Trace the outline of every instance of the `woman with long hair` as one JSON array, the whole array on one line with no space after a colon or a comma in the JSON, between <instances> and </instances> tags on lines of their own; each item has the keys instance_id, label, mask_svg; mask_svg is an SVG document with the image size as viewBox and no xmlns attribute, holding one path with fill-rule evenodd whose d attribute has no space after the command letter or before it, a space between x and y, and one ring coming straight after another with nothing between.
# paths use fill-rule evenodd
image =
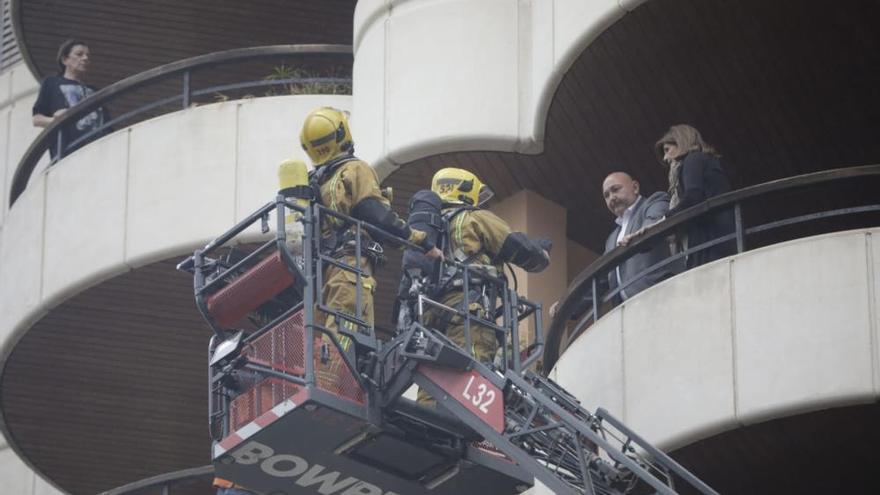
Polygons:
<instances>
[{"instance_id":1,"label":"woman with long hair","mask_svg":"<svg viewBox=\"0 0 880 495\"><path fill-rule=\"evenodd\" d=\"M720 161L721 155L710 145L705 142L697 129L690 125L673 125L655 144L655 151L658 159L668 167L670 208L665 217L669 218L688 208L698 204L710 198L730 191L730 183ZM700 245L728 234L734 232L734 219L731 210L722 210L694 220L687 226L685 233L677 238L681 249L692 249ZM713 246L689 253L686 262L688 269L735 253L734 241L730 240Z\"/></svg>"}]
</instances>

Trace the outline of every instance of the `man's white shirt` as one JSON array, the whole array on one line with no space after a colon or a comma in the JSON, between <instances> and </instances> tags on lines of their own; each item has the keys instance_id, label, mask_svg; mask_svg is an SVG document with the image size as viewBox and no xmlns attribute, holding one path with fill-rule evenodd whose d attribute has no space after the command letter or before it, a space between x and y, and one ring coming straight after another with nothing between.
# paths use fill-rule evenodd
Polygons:
<instances>
[{"instance_id":1,"label":"man's white shirt","mask_svg":"<svg viewBox=\"0 0 880 495\"><path fill-rule=\"evenodd\" d=\"M633 204L628 207L621 216L617 217L615 221L620 227L620 229L616 241L618 244L627 234L627 228L633 216L635 209L642 200L642 196L640 195ZM619 265L615 267L615 271L618 287L623 286L620 271L620 267ZM623 300L629 298L624 289L619 292Z\"/></svg>"}]
</instances>

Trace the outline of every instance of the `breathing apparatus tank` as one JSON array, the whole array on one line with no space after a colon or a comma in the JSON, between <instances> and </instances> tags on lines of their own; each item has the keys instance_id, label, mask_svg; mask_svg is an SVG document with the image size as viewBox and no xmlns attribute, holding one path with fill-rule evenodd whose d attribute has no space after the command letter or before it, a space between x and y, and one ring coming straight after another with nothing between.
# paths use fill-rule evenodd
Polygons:
<instances>
[{"instance_id":1,"label":"breathing apparatus tank","mask_svg":"<svg viewBox=\"0 0 880 495\"><path fill-rule=\"evenodd\" d=\"M278 171L279 194L284 195L287 199L304 208L308 206L308 195L312 193L309 185L308 170L304 160L288 159L279 164ZM285 215L285 228L287 239L287 245L293 254L298 256L302 256L302 245L304 230L300 212L290 211Z\"/></svg>"},{"instance_id":2,"label":"breathing apparatus tank","mask_svg":"<svg viewBox=\"0 0 880 495\"><path fill-rule=\"evenodd\" d=\"M414 194L410 202L407 223L411 228L426 232L428 241L431 245L442 247L444 224L441 211L441 197L431 190L420 190ZM418 269L421 276L432 277L439 268L439 260L428 259L423 252L409 248L404 251L403 260L403 269L405 273L413 269Z\"/></svg>"}]
</instances>

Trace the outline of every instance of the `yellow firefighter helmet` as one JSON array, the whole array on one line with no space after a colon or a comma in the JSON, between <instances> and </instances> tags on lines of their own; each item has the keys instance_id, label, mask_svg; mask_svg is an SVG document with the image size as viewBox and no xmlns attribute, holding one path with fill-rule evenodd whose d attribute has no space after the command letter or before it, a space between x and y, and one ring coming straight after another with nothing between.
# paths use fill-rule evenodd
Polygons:
<instances>
[{"instance_id":1,"label":"yellow firefighter helmet","mask_svg":"<svg viewBox=\"0 0 880 495\"><path fill-rule=\"evenodd\" d=\"M304 121L300 136L302 146L316 167L320 166L341 154L351 152L353 145L352 138L346 114L341 110L330 107L323 107L314 110L308 114Z\"/></svg>"},{"instance_id":2,"label":"yellow firefighter helmet","mask_svg":"<svg viewBox=\"0 0 880 495\"><path fill-rule=\"evenodd\" d=\"M448 167L440 170L435 173L432 180L431 190L438 194L444 203L457 204L467 204L473 206L478 206L481 202L481 192L487 189L476 175L466 170L452 167Z\"/></svg>"}]
</instances>

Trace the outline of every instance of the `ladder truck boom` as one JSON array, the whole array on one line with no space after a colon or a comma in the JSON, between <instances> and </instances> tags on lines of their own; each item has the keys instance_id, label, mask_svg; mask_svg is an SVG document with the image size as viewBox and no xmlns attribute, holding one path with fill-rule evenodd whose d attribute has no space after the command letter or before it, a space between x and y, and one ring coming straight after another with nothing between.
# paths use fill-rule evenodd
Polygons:
<instances>
[{"instance_id":1,"label":"ladder truck boom","mask_svg":"<svg viewBox=\"0 0 880 495\"><path fill-rule=\"evenodd\" d=\"M310 202L297 202L279 196L179 264L178 268L193 274L196 303L214 334L209 344L209 427L213 440L211 453L218 480L260 494L282 495L305 494L377 495L519 493L532 487L536 479L556 494L675 494L685 487L688 493L716 494L710 487L601 408L591 413L559 385L530 370L543 349L542 306L519 296L503 278L476 272L470 266L451 262L467 284L473 274L492 288L483 299L488 316L483 317L443 305L414 286L395 335L383 339L359 316L336 312L322 303L322 274L327 265L342 266L360 283L360 264L350 265L328 255L327 240L321 237L321 224L331 219L352 226L359 242L363 233L380 240L392 237L373 226ZM481 363L435 328L425 325L422 316L426 307L448 312L470 324L492 328L503 337L501 357L494 363ZM353 346L344 348L335 334L317 323L316 312L330 313L350 324L339 332L352 340ZM240 245L237 240L258 225L267 236L274 215L275 233L261 245ZM404 397L413 384L425 390L437 401L430 408ZM289 243L285 219L301 222L302 242ZM535 332L530 346L521 345L519 329L529 323ZM405 246L404 239L390 239Z\"/></svg>"}]
</instances>

